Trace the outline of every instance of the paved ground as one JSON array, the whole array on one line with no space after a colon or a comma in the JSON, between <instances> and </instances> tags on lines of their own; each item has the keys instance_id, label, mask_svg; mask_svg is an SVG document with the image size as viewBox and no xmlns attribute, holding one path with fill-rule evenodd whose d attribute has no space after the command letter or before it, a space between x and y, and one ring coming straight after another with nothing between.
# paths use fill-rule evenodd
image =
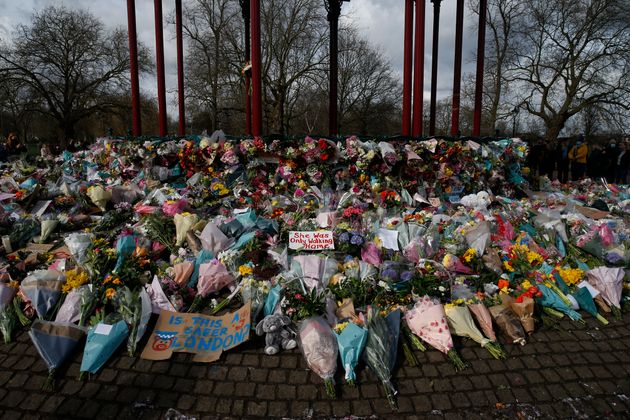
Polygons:
<instances>
[{"instance_id":1,"label":"paved ground","mask_svg":"<svg viewBox=\"0 0 630 420\"><path fill-rule=\"evenodd\" d=\"M41 391L47 371L26 333L20 333L15 343L0 346L0 411L5 419L68 417L162 419L169 407L196 418L237 417L270 417L313 418L354 416L368 418L394 417L497 418L628 418L630 414L630 316L602 328L590 318L586 327L563 321L563 331L541 327L526 346L506 346L510 358L498 362L471 342L458 343L461 355L470 363L470 368L457 374L443 355L435 350L416 352L421 366L408 367L401 354L394 378L400 408L397 415L391 412L378 381L364 366L358 369L359 386L355 390L340 384L338 400L327 399L321 380L308 370L298 351L286 352L279 356L267 356L262 353L262 342L254 340L224 355L220 361L211 365L192 363L189 355L177 354L170 361L152 362L120 354L114 357L99 374L84 382L78 381L80 353L60 375L55 393Z\"/></svg>"}]
</instances>

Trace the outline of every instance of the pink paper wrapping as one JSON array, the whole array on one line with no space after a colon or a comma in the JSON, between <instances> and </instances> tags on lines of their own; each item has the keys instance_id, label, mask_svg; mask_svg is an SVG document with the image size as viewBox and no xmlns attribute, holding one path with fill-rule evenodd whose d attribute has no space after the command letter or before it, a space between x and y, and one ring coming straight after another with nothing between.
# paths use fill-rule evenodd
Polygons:
<instances>
[{"instance_id":1,"label":"pink paper wrapping","mask_svg":"<svg viewBox=\"0 0 630 420\"><path fill-rule=\"evenodd\" d=\"M446 354L453 348L453 343L443 306L439 303L434 301L427 296L424 296L405 315L405 319L411 331L433 347Z\"/></svg>"},{"instance_id":2,"label":"pink paper wrapping","mask_svg":"<svg viewBox=\"0 0 630 420\"><path fill-rule=\"evenodd\" d=\"M197 285L198 294L205 297L211 293L217 292L234 281L234 279L223 264L219 260L215 259L207 263L200 265L199 273L199 277Z\"/></svg>"},{"instance_id":3,"label":"pink paper wrapping","mask_svg":"<svg viewBox=\"0 0 630 420\"><path fill-rule=\"evenodd\" d=\"M377 267L380 266L381 262L380 252L378 248L374 243L370 242L361 251L361 256L362 260L371 264Z\"/></svg>"},{"instance_id":4,"label":"pink paper wrapping","mask_svg":"<svg viewBox=\"0 0 630 420\"><path fill-rule=\"evenodd\" d=\"M186 261L181 263L174 265L173 269L174 273L174 280L178 285L183 287L186 286L194 270L194 262Z\"/></svg>"},{"instance_id":5,"label":"pink paper wrapping","mask_svg":"<svg viewBox=\"0 0 630 420\"><path fill-rule=\"evenodd\" d=\"M495 342L497 341L495 333L492 326L492 317L487 307L480 303L475 304L468 304L468 308L475 318L486 337Z\"/></svg>"},{"instance_id":6,"label":"pink paper wrapping","mask_svg":"<svg viewBox=\"0 0 630 420\"><path fill-rule=\"evenodd\" d=\"M162 207L162 211L169 216L174 216L175 214L182 213L187 206L188 205L188 201L184 199L178 200L173 203L165 202Z\"/></svg>"}]
</instances>

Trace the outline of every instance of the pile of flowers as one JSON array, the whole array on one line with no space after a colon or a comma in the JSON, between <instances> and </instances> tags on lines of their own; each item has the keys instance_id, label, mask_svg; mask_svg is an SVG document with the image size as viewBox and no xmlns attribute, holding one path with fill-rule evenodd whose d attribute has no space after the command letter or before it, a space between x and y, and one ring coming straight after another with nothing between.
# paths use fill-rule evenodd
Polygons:
<instances>
[{"instance_id":1,"label":"pile of flowers","mask_svg":"<svg viewBox=\"0 0 630 420\"><path fill-rule=\"evenodd\" d=\"M336 395L335 374L339 357L349 386L357 382L355 370L362 362L381 380L391 406L396 407L396 386L391 380L399 344L409 365L417 364L414 353L430 346L444 353L458 370L476 361L462 359L457 352L460 338L473 340L496 358L506 357L506 345L524 345L541 323L552 324L565 317L582 324L591 317L604 324L621 316L628 289L626 271L630 255L627 221L630 196L629 187L587 182L550 186L551 192L531 193L520 169L528 148L518 139L452 142L441 140L380 142L352 137L339 141L309 138L296 141L249 139L231 141L204 137L175 140L122 141L102 138L88 150L60 155L53 161L39 160L34 168L15 163L3 168L0 225L5 254L0 276L0 331L8 342L20 326L31 329L31 337L39 349L45 333L65 342L69 351L89 329L82 371L94 374L109 357L95 357L95 352L112 352L125 341L128 353L134 355L151 316L160 310L217 314L251 301L252 325L271 314L284 314L309 366L324 379L328 394ZM334 243L311 250L289 247L288 236L294 232L329 232ZM111 326L111 340L104 341L92 332L101 324ZM60 354L49 363L51 379L68 355ZM611 212L595 211L588 207L596 198L607 203Z\"/></svg>"}]
</instances>

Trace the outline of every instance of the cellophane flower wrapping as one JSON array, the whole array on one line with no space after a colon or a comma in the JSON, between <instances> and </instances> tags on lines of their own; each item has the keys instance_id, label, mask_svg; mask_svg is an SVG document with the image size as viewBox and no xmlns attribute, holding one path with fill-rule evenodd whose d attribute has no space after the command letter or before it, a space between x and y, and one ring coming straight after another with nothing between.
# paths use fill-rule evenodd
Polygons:
<instances>
[{"instance_id":1,"label":"cellophane flower wrapping","mask_svg":"<svg viewBox=\"0 0 630 420\"><path fill-rule=\"evenodd\" d=\"M61 296L61 290L66 277L62 272L55 270L36 270L24 279L20 286L22 293L28 298L35 309L39 318L43 319L56 304Z\"/></svg>"},{"instance_id":2,"label":"cellophane flower wrapping","mask_svg":"<svg viewBox=\"0 0 630 420\"><path fill-rule=\"evenodd\" d=\"M199 220L198 216L196 214L186 213L179 213L174 215L174 222L176 230L176 246L181 246L186 239L186 235L191 229Z\"/></svg>"},{"instance_id":3,"label":"cellophane flower wrapping","mask_svg":"<svg viewBox=\"0 0 630 420\"><path fill-rule=\"evenodd\" d=\"M45 243L48 238L50 235L56 228L58 224L59 223L57 219L45 219L40 222L41 226L41 231L39 241L41 243Z\"/></svg>"},{"instance_id":4,"label":"cellophane flower wrapping","mask_svg":"<svg viewBox=\"0 0 630 420\"><path fill-rule=\"evenodd\" d=\"M115 298L118 312L129 326L130 332L127 342L127 350L130 357L134 356L137 344L145 333L148 322L152 312L152 308L150 299L145 289L141 288L139 292L132 292L128 287L124 286L118 290Z\"/></svg>"},{"instance_id":5,"label":"cellophane flower wrapping","mask_svg":"<svg viewBox=\"0 0 630 420\"><path fill-rule=\"evenodd\" d=\"M5 282L0 280L0 332L2 333L5 343L9 343L11 341L12 333L17 325L18 320L12 303L13 299L17 293L18 289L10 283L10 281Z\"/></svg>"},{"instance_id":6,"label":"cellophane flower wrapping","mask_svg":"<svg viewBox=\"0 0 630 420\"><path fill-rule=\"evenodd\" d=\"M87 251L92 243L93 235L89 233L72 233L64 241L70 252L75 260L79 265L83 265L87 259Z\"/></svg>"},{"instance_id":7,"label":"cellophane flower wrapping","mask_svg":"<svg viewBox=\"0 0 630 420\"><path fill-rule=\"evenodd\" d=\"M445 309L447 320L451 333L460 336L469 338L478 343L483 347L485 347L492 341L483 336L483 335L475 325L471 314L467 306L452 306Z\"/></svg>"},{"instance_id":8,"label":"cellophane flower wrapping","mask_svg":"<svg viewBox=\"0 0 630 420\"><path fill-rule=\"evenodd\" d=\"M384 387L389 403L392 409L397 409L397 404L395 398L397 391L391 382L392 373L396 362L400 323L400 311L397 310L388 314L389 320L383 317L376 311L373 308L368 321L368 337L363 354L363 358L367 365L376 375L381 381Z\"/></svg>"},{"instance_id":9,"label":"cellophane flower wrapping","mask_svg":"<svg viewBox=\"0 0 630 420\"><path fill-rule=\"evenodd\" d=\"M366 344L368 336L368 330L354 323L350 322L340 333L336 335L341 361L345 371L345 380L350 383L354 383L356 379L355 369Z\"/></svg>"},{"instance_id":10,"label":"cellophane flower wrapping","mask_svg":"<svg viewBox=\"0 0 630 420\"><path fill-rule=\"evenodd\" d=\"M123 319L113 324L99 323L88 330L87 337L80 369L81 372L96 373L109 359L112 355L128 337L129 333L129 327Z\"/></svg>"},{"instance_id":11,"label":"cellophane flower wrapping","mask_svg":"<svg viewBox=\"0 0 630 420\"><path fill-rule=\"evenodd\" d=\"M223 288L234 282L234 278L220 261L216 259L212 259L209 263L201 264L199 272L199 277L197 285L197 291L198 295L205 297L212 293L217 292Z\"/></svg>"},{"instance_id":12,"label":"cellophane flower wrapping","mask_svg":"<svg viewBox=\"0 0 630 420\"><path fill-rule=\"evenodd\" d=\"M313 371L325 381L328 395L335 397L334 386L334 376L337 366L338 347L335 335L328 323L322 317L318 316L301 321L298 331L298 341L300 349L310 369Z\"/></svg>"},{"instance_id":13,"label":"cellophane flower wrapping","mask_svg":"<svg viewBox=\"0 0 630 420\"><path fill-rule=\"evenodd\" d=\"M70 323L61 323L38 320L33 321L29 335L38 352L47 365L49 373L49 377L45 387L52 389L53 385L54 375L61 366L71 355L85 334L85 329Z\"/></svg>"},{"instance_id":14,"label":"cellophane flower wrapping","mask_svg":"<svg viewBox=\"0 0 630 420\"><path fill-rule=\"evenodd\" d=\"M174 281L181 287L185 287L186 286L194 271L195 266L192 261L183 261L185 262L178 263L173 266Z\"/></svg>"},{"instance_id":15,"label":"cellophane flower wrapping","mask_svg":"<svg viewBox=\"0 0 630 420\"><path fill-rule=\"evenodd\" d=\"M543 284L539 284L538 287L539 291L542 293L542 297L537 299L540 304L544 307L548 307L552 309L556 310L565 314L575 321L582 321L582 316L570 307L564 302L562 300L559 295L554 292L549 288Z\"/></svg>"},{"instance_id":16,"label":"cellophane flower wrapping","mask_svg":"<svg viewBox=\"0 0 630 420\"><path fill-rule=\"evenodd\" d=\"M610 305L620 309L621 296L623 285L623 279L625 275L624 269L621 267L610 268L601 266L593 269L586 272L588 282L600 292L604 300Z\"/></svg>"},{"instance_id":17,"label":"cellophane flower wrapping","mask_svg":"<svg viewBox=\"0 0 630 420\"><path fill-rule=\"evenodd\" d=\"M55 322L63 322L76 323L80 320L81 297L82 292L81 287L72 289L66 296L59 310L56 315Z\"/></svg>"},{"instance_id":18,"label":"cellophane flower wrapping","mask_svg":"<svg viewBox=\"0 0 630 420\"><path fill-rule=\"evenodd\" d=\"M465 237L466 241L470 247L476 249L477 255L482 256L484 253L486 248L490 241L490 226L488 222L484 221L477 224L466 232Z\"/></svg>"},{"instance_id":19,"label":"cellophane flower wrapping","mask_svg":"<svg viewBox=\"0 0 630 420\"><path fill-rule=\"evenodd\" d=\"M163 310L174 312L181 308L175 308L174 306L165 293L156 274L153 279L151 283L144 286L150 299L153 313L158 315Z\"/></svg>"},{"instance_id":20,"label":"cellophane flower wrapping","mask_svg":"<svg viewBox=\"0 0 630 420\"><path fill-rule=\"evenodd\" d=\"M112 196L111 190L106 190L103 186L99 185L95 185L88 188L87 194L92 201L103 213L106 209L107 203L111 200Z\"/></svg>"},{"instance_id":21,"label":"cellophane flower wrapping","mask_svg":"<svg viewBox=\"0 0 630 420\"><path fill-rule=\"evenodd\" d=\"M467 304L468 308L477 321L485 336L491 340L496 342L496 336L492 324L492 317L488 309L484 304L480 303L474 303L472 304Z\"/></svg>"},{"instance_id":22,"label":"cellophane flower wrapping","mask_svg":"<svg viewBox=\"0 0 630 420\"><path fill-rule=\"evenodd\" d=\"M405 315L405 319L411 331L434 348L446 354L453 348L453 342L446 318L443 306L437 301L425 295L417 301L413 308L409 309Z\"/></svg>"}]
</instances>

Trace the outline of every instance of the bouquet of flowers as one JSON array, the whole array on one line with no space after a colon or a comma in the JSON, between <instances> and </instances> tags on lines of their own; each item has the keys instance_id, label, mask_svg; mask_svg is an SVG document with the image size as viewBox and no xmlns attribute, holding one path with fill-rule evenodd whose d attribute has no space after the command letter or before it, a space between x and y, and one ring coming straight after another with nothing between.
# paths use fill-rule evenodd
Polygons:
<instances>
[{"instance_id":1,"label":"bouquet of flowers","mask_svg":"<svg viewBox=\"0 0 630 420\"><path fill-rule=\"evenodd\" d=\"M335 335L326 321L321 317L312 317L301 321L298 329L299 346L310 369L320 376L324 380L327 394L333 398L336 396L334 379L334 375L336 371L338 347Z\"/></svg>"},{"instance_id":2,"label":"bouquet of flowers","mask_svg":"<svg viewBox=\"0 0 630 420\"><path fill-rule=\"evenodd\" d=\"M598 267L586 272L589 283L601 293L601 295L605 301L611 308L617 320L621 318L621 310L620 303L623 284L623 279L625 275L623 268L618 267L614 268L602 267Z\"/></svg>"},{"instance_id":3,"label":"bouquet of flowers","mask_svg":"<svg viewBox=\"0 0 630 420\"><path fill-rule=\"evenodd\" d=\"M112 194L111 190L106 190L103 186L99 185L88 187L87 194L94 204L103 212L105 212L107 204L112 198Z\"/></svg>"},{"instance_id":4,"label":"bouquet of flowers","mask_svg":"<svg viewBox=\"0 0 630 420\"><path fill-rule=\"evenodd\" d=\"M180 246L186 239L187 234L191 229L199 220L197 215L186 212L182 213L174 214L174 222L176 230L176 241L175 245Z\"/></svg>"},{"instance_id":5,"label":"bouquet of flowers","mask_svg":"<svg viewBox=\"0 0 630 420\"><path fill-rule=\"evenodd\" d=\"M130 357L133 357L137 344L143 336L152 312L151 302L145 289L141 287L139 291L133 292L126 286L118 290L114 299L118 312L129 326L130 330L129 337L127 343L127 350Z\"/></svg>"},{"instance_id":6,"label":"bouquet of flowers","mask_svg":"<svg viewBox=\"0 0 630 420\"><path fill-rule=\"evenodd\" d=\"M482 334L475 325L471 313L466 305L459 305L463 302L455 302L445 305L445 313L451 333L456 335L470 338L481 345L481 347L487 349L492 356L497 359L505 358L505 353L497 343L486 338Z\"/></svg>"},{"instance_id":7,"label":"bouquet of flowers","mask_svg":"<svg viewBox=\"0 0 630 420\"><path fill-rule=\"evenodd\" d=\"M4 279L0 280L0 331L3 335L5 344L11 342L12 333L17 323L17 316L15 313L15 309L12 303L13 299L17 293L19 287L17 282L11 281L9 275Z\"/></svg>"},{"instance_id":8,"label":"bouquet of flowers","mask_svg":"<svg viewBox=\"0 0 630 420\"><path fill-rule=\"evenodd\" d=\"M337 324L334 329L336 335L340 356L345 372L345 379L350 386L354 386L356 381L355 368L366 344L368 336L368 330L354 322L353 319Z\"/></svg>"}]
</instances>

